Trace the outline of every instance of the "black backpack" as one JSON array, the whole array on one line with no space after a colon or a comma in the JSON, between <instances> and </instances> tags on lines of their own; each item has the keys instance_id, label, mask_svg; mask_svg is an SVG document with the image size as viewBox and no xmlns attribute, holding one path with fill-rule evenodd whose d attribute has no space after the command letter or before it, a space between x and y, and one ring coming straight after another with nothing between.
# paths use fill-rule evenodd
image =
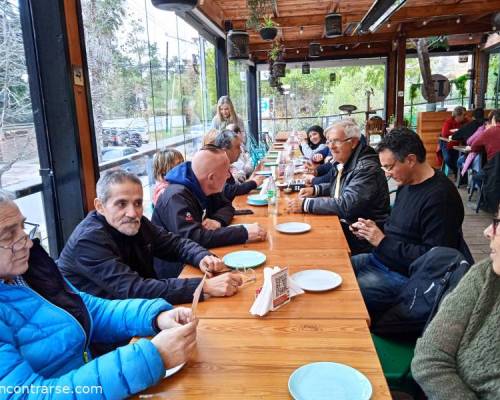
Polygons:
<instances>
[{"instance_id":1,"label":"black backpack","mask_svg":"<svg viewBox=\"0 0 500 400\"><path fill-rule=\"evenodd\" d=\"M470 269L470 264L464 256L456 249L444 247L435 247L414 261L409 268L409 280L390 308L373 321L372 332L381 336L404 337L409 339L419 337L436 312L442 300L458 283L463 276Z\"/></svg>"}]
</instances>

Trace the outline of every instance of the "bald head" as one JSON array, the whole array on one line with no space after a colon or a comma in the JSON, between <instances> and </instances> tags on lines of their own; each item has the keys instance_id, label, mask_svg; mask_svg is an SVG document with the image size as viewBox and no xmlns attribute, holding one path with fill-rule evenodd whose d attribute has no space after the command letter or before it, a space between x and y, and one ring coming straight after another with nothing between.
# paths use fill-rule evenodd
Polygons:
<instances>
[{"instance_id":1,"label":"bald head","mask_svg":"<svg viewBox=\"0 0 500 400\"><path fill-rule=\"evenodd\" d=\"M205 195L210 195L216 193L222 192L225 183L229 175L230 162L226 152L220 149L212 148L208 149L202 149L195 154L192 160L192 169L195 175L198 180Z\"/></svg>"}]
</instances>

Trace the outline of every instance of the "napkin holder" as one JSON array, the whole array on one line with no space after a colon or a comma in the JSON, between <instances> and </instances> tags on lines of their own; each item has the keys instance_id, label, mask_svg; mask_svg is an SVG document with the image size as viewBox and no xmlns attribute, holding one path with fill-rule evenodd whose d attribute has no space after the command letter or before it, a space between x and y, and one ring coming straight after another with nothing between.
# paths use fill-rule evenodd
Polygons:
<instances>
[{"instance_id":1,"label":"napkin holder","mask_svg":"<svg viewBox=\"0 0 500 400\"><path fill-rule=\"evenodd\" d=\"M291 297L304 293L304 291L289 277L287 268L273 267L266 267L264 270L264 284L257 292L256 298L250 310L250 314L258 316L264 316L270 311L274 311L278 309L289 302Z\"/></svg>"}]
</instances>

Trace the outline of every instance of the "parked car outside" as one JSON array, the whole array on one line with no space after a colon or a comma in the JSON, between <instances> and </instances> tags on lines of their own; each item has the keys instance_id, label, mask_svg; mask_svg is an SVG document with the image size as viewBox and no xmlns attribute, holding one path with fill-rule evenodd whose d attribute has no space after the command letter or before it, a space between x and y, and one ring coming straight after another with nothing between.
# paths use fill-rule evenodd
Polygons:
<instances>
[{"instance_id":1,"label":"parked car outside","mask_svg":"<svg viewBox=\"0 0 500 400\"><path fill-rule=\"evenodd\" d=\"M106 147L101 150L101 162L106 162L133 155L133 154L138 153L137 149L130 147L116 146L111 147ZM146 156L143 157L139 158L128 161L124 161L124 163L119 165L113 168L120 168L128 172L132 173L136 175L147 175L146 160Z\"/></svg>"},{"instance_id":2,"label":"parked car outside","mask_svg":"<svg viewBox=\"0 0 500 400\"><path fill-rule=\"evenodd\" d=\"M129 132L138 133L140 136L142 140L142 143L149 143L149 132L147 128L145 127L135 127L130 129L129 128Z\"/></svg>"}]
</instances>

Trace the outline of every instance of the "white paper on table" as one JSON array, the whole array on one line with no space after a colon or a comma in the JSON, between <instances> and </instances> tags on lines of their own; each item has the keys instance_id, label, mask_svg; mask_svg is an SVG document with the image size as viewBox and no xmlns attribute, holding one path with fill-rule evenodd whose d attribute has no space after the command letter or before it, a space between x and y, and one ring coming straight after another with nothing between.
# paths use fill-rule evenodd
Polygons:
<instances>
[{"instance_id":1,"label":"white paper on table","mask_svg":"<svg viewBox=\"0 0 500 400\"><path fill-rule=\"evenodd\" d=\"M267 195L268 188L269 182L269 178L267 178L263 180L262 187L259 194L262 196Z\"/></svg>"},{"instance_id":2,"label":"white paper on table","mask_svg":"<svg viewBox=\"0 0 500 400\"><path fill-rule=\"evenodd\" d=\"M261 290L254 302L249 312L253 315L263 316L272 310L272 286L271 277L274 273L278 272L282 269L278 267L264 267L264 282ZM290 298L304 293L304 291L292 280L288 277L289 294Z\"/></svg>"}]
</instances>

